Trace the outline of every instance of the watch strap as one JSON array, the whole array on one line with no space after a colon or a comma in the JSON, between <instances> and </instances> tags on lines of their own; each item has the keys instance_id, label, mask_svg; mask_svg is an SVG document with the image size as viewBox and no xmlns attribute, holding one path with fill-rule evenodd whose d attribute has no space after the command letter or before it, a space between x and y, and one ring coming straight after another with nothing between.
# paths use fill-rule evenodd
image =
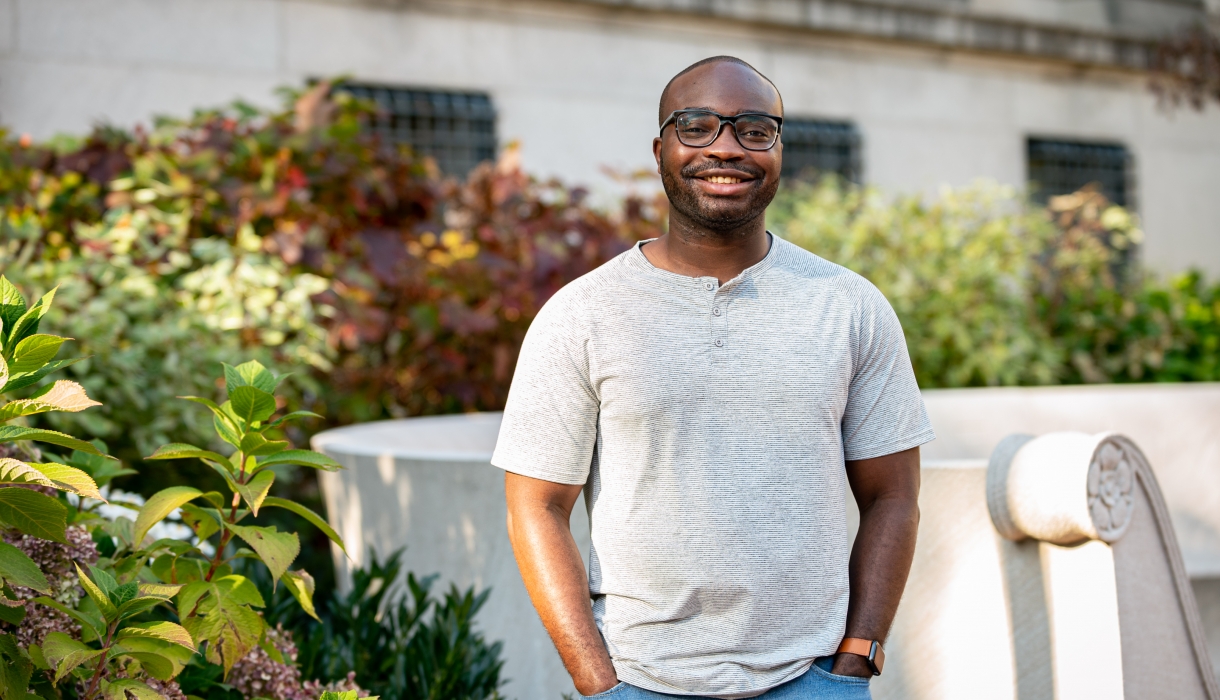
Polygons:
<instances>
[{"instance_id":1,"label":"watch strap","mask_svg":"<svg viewBox=\"0 0 1220 700\"><path fill-rule=\"evenodd\" d=\"M885 654L881 645L878 641L859 638L844 638L838 648L837 653L849 653L865 657L873 675L880 675L884 666Z\"/></svg>"}]
</instances>

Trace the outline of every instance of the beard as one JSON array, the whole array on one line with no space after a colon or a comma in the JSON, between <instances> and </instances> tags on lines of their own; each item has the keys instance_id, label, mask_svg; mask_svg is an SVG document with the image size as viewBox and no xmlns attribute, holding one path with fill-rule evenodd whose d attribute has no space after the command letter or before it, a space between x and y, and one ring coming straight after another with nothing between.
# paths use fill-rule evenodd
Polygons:
<instances>
[{"instance_id":1,"label":"beard","mask_svg":"<svg viewBox=\"0 0 1220 700\"><path fill-rule=\"evenodd\" d=\"M672 208L705 230L720 237L731 237L763 214L775 196L779 185L778 178L769 181L765 179L765 172L753 166L726 163L697 166L691 165L676 173L665 167L664 158L660 168L664 190ZM744 199L709 196L697 190L690 184L690 180L698 177L699 173L713 169L728 169L740 171L751 178L752 188Z\"/></svg>"}]
</instances>

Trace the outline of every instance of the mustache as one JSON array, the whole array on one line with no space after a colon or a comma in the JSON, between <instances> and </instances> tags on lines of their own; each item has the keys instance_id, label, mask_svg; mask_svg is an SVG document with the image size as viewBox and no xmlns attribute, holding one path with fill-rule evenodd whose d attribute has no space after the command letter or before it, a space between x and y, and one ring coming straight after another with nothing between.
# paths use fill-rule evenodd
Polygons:
<instances>
[{"instance_id":1,"label":"mustache","mask_svg":"<svg viewBox=\"0 0 1220 700\"><path fill-rule=\"evenodd\" d=\"M753 179L763 179L766 173L760 168L745 164L735 163L707 163L698 165L689 165L683 168L680 172L681 176L685 178L696 178L701 174L710 170L735 170L747 175Z\"/></svg>"}]
</instances>

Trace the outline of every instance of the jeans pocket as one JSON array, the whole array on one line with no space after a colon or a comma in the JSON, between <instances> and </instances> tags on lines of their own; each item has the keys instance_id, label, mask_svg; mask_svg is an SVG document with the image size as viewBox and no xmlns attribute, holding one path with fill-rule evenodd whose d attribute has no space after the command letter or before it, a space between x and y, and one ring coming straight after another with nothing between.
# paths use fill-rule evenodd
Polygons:
<instances>
[{"instance_id":1,"label":"jeans pocket","mask_svg":"<svg viewBox=\"0 0 1220 700\"><path fill-rule=\"evenodd\" d=\"M868 685L871 679L863 677L833 674L816 663L812 665L812 669L821 676L829 680L840 683L862 685Z\"/></svg>"},{"instance_id":2,"label":"jeans pocket","mask_svg":"<svg viewBox=\"0 0 1220 700\"><path fill-rule=\"evenodd\" d=\"M592 696L587 696L581 695L580 697L586 700L595 700L599 698L605 698L610 697L627 687L626 682L620 682L608 689Z\"/></svg>"}]
</instances>

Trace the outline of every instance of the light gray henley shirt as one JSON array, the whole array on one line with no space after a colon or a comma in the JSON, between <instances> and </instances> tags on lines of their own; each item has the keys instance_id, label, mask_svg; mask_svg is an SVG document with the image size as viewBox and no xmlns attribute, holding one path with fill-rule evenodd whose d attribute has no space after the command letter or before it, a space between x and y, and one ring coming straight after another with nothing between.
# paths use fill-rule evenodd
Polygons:
<instances>
[{"instance_id":1,"label":"light gray henley shirt","mask_svg":"<svg viewBox=\"0 0 1220 700\"><path fill-rule=\"evenodd\" d=\"M803 674L815 658L833 654L844 634L849 592L845 461L888 455L934 439L915 380L898 319L881 293L862 277L774 236L767 257L722 286L712 277L689 278L653 267L637 246L563 288L540 310L523 343L492 464L508 471L557 483L584 484L592 531L589 579L594 615L621 681L658 692L731 698L751 697Z\"/></svg>"}]
</instances>

